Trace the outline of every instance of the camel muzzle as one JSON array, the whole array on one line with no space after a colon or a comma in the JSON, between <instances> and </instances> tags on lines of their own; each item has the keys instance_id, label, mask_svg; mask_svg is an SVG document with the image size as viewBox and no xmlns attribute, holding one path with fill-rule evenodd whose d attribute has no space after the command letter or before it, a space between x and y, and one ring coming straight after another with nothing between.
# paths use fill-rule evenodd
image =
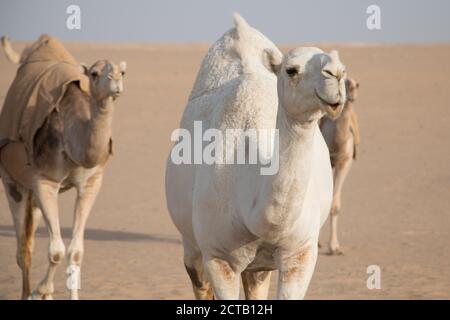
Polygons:
<instances>
[{"instance_id":1,"label":"camel muzzle","mask_svg":"<svg viewBox=\"0 0 450 320\"><path fill-rule=\"evenodd\" d=\"M322 108L330 118L335 119L339 116L342 111L344 104L345 100L344 102L341 95L336 103L331 103L326 100L320 96L316 88L315 93L315 94L322 104Z\"/></svg>"},{"instance_id":2,"label":"camel muzzle","mask_svg":"<svg viewBox=\"0 0 450 320\"><path fill-rule=\"evenodd\" d=\"M335 119L339 117L343 109L344 105L345 104L335 104L333 105L327 105L324 109L324 110L329 117L334 120Z\"/></svg>"}]
</instances>

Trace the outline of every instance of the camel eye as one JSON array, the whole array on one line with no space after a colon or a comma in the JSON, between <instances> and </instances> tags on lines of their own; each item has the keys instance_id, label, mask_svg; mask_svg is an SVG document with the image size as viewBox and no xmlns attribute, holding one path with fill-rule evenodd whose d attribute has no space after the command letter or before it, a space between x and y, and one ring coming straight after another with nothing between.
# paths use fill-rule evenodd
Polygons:
<instances>
[{"instance_id":1,"label":"camel eye","mask_svg":"<svg viewBox=\"0 0 450 320\"><path fill-rule=\"evenodd\" d=\"M97 71L93 71L92 70L91 75L94 80L98 78L98 74L99 75Z\"/></svg>"},{"instance_id":2,"label":"camel eye","mask_svg":"<svg viewBox=\"0 0 450 320\"><path fill-rule=\"evenodd\" d=\"M122 78L124 75L125 77L125 71L121 71Z\"/></svg>"},{"instance_id":3,"label":"camel eye","mask_svg":"<svg viewBox=\"0 0 450 320\"><path fill-rule=\"evenodd\" d=\"M299 72L298 68L294 67L289 67L291 68L287 68L286 71L287 74L292 77L293 76L297 75Z\"/></svg>"},{"instance_id":4,"label":"camel eye","mask_svg":"<svg viewBox=\"0 0 450 320\"><path fill-rule=\"evenodd\" d=\"M333 77L334 77L333 73L332 72L328 70L327 70L322 71L327 75Z\"/></svg>"}]
</instances>

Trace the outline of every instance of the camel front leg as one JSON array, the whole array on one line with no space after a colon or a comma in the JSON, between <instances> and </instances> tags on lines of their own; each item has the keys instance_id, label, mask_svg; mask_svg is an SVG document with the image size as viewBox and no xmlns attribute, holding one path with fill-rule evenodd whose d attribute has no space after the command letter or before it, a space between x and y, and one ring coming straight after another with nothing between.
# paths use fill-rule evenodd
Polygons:
<instances>
[{"instance_id":1,"label":"camel front leg","mask_svg":"<svg viewBox=\"0 0 450 320\"><path fill-rule=\"evenodd\" d=\"M329 252L331 255L335 254L342 255L338 239L338 216L340 211L341 205L341 195L343 184L347 176L351 166L352 162L352 157L346 157L345 159L339 160L335 168L334 175L334 186L333 199L332 206L330 214L330 233Z\"/></svg>"},{"instance_id":2,"label":"camel front leg","mask_svg":"<svg viewBox=\"0 0 450 320\"><path fill-rule=\"evenodd\" d=\"M59 220L58 205L58 194L60 186L58 183L42 178L36 178L34 185L34 190L35 198L44 218L49 234L49 253L48 251L49 266L45 276L34 291L31 296L32 299L52 299L52 295L54 291L53 279L57 267L61 262L65 254L65 247L61 237Z\"/></svg>"},{"instance_id":3,"label":"camel front leg","mask_svg":"<svg viewBox=\"0 0 450 320\"><path fill-rule=\"evenodd\" d=\"M184 260L185 268L188 274L191 281L195 297L198 300L213 300L214 298L213 289L208 279L204 269L202 258L200 251L189 243L189 241L183 239L184 255Z\"/></svg>"},{"instance_id":4,"label":"camel front leg","mask_svg":"<svg viewBox=\"0 0 450 320\"><path fill-rule=\"evenodd\" d=\"M266 300L268 297L269 289L270 285L271 271L261 271L257 272L249 271L245 271L241 274L246 300Z\"/></svg>"},{"instance_id":5,"label":"camel front leg","mask_svg":"<svg viewBox=\"0 0 450 320\"><path fill-rule=\"evenodd\" d=\"M102 183L102 173L99 171L77 187L77 195L74 214L74 223L72 236L72 240L69 246L67 255L68 263L69 278L67 283L71 292L71 300L78 300L78 291L80 288L80 277L81 267L84 251L84 234L86 226L86 223Z\"/></svg>"},{"instance_id":6,"label":"camel front leg","mask_svg":"<svg viewBox=\"0 0 450 320\"><path fill-rule=\"evenodd\" d=\"M214 293L214 297L219 300L235 300L239 299L239 285L240 287L239 274L233 268L228 261L218 258L210 257L205 259L204 260L204 268L212 285Z\"/></svg>"},{"instance_id":7,"label":"camel front leg","mask_svg":"<svg viewBox=\"0 0 450 320\"><path fill-rule=\"evenodd\" d=\"M293 254L291 252L289 255L281 253L277 256L279 267L279 275L277 299L288 300L303 299L306 293L315 268L318 251L317 241L314 241Z\"/></svg>"}]
</instances>

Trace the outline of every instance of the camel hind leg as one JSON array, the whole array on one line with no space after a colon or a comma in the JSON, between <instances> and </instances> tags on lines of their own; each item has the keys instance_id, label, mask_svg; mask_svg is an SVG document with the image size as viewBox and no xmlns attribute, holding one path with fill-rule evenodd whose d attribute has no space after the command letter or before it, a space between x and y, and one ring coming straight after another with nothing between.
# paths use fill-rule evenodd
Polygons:
<instances>
[{"instance_id":1,"label":"camel hind leg","mask_svg":"<svg viewBox=\"0 0 450 320\"><path fill-rule=\"evenodd\" d=\"M184 248L184 260L185 268L191 280L194 293L196 300L213 300L214 298L213 289L206 275L203 265L201 253L196 249L193 248L183 240Z\"/></svg>"},{"instance_id":2,"label":"camel hind leg","mask_svg":"<svg viewBox=\"0 0 450 320\"><path fill-rule=\"evenodd\" d=\"M22 271L22 299L27 299L30 295L30 272L32 259L32 255L34 243L34 236L36 228L39 223L40 215L40 211L34 206L31 192L10 181L6 183L4 179L3 181L11 213L13 218L17 241L17 262Z\"/></svg>"},{"instance_id":3,"label":"camel hind leg","mask_svg":"<svg viewBox=\"0 0 450 320\"><path fill-rule=\"evenodd\" d=\"M270 282L271 275L271 271L261 271L257 272L249 271L245 271L241 273L241 274L245 296L247 300L266 300L268 297Z\"/></svg>"},{"instance_id":4,"label":"camel hind leg","mask_svg":"<svg viewBox=\"0 0 450 320\"><path fill-rule=\"evenodd\" d=\"M338 239L338 216L340 212L341 204L341 195L343 184L349 172L352 162L352 157L348 156L344 157L337 162L334 171L334 188L332 206L330 214L330 232L329 253L332 255L336 254L340 255L344 253L341 251Z\"/></svg>"}]
</instances>

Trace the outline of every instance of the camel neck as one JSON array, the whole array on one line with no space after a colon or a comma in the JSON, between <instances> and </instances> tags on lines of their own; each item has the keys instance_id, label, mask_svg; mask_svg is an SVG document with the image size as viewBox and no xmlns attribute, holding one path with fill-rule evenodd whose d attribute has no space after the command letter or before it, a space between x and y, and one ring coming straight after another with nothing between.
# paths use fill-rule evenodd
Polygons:
<instances>
[{"instance_id":1,"label":"camel neck","mask_svg":"<svg viewBox=\"0 0 450 320\"><path fill-rule=\"evenodd\" d=\"M78 119L75 124L67 135L66 141L68 141L69 149L72 160L83 167L90 168L103 163L107 160L110 150L110 142L112 131L112 122L114 110L113 100L109 98L99 101L97 101L91 98L89 104L89 116Z\"/></svg>"},{"instance_id":2,"label":"camel neck","mask_svg":"<svg viewBox=\"0 0 450 320\"><path fill-rule=\"evenodd\" d=\"M87 149L87 158L91 164L91 165L98 164L104 160L104 157L109 154L109 142L111 138L112 124L114 109L113 99L110 97L94 103L91 107L91 119L88 126L88 137L86 145Z\"/></svg>"},{"instance_id":3,"label":"camel neck","mask_svg":"<svg viewBox=\"0 0 450 320\"><path fill-rule=\"evenodd\" d=\"M318 129L318 120L306 121L299 121L288 116L283 107L279 105L277 117L277 128L279 131L279 144L280 166L279 174L286 170L293 172L292 170L296 171L302 169L303 165L302 161L308 163L311 157L314 139L314 137Z\"/></svg>"},{"instance_id":4,"label":"camel neck","mask_svg":"<svg viewBox=\"0 0 450 320\"><path fill-rule=\"evenodd\" d=\"M304 142L314 135L318 122L318 120L298 120L289 116L281 105L278 108L277 119L276 126L280 133L280 137L284 136L286 142L297 144L295 143L299 142Z\"/></svg>"},{"instance_id":5,"label":"camel neck","mask_svg":"<svg viewBox=\"0 0 450 320\"><path fill-rule=\"evenodd\" d=\"M311 122L300 122L289 118L282 107L283 106L279 106L277 118L277 128L279 131L279 170L275 175L266 177L263 188L268 200L262 211L263 217L261 222L270 228L263 228L269 230L276 225L276 229L285 227L288 228L298 219L302 204L308 187L312 169L315 137L318 131L317 119Z\"/></svg>"},{"instance_id":6,"label":"camel neck","mask_svg":"<svg viewBox=\"0 0 450 320\"><path fill-rule=\"evenodd\" d=\"M97 103L92 104L92 107L95 108L99 109L102 113L105 113L112 112L114 108L113 98L111 97L110 97L97 101L95 102Z\"/></svg>"}]
</instances>

